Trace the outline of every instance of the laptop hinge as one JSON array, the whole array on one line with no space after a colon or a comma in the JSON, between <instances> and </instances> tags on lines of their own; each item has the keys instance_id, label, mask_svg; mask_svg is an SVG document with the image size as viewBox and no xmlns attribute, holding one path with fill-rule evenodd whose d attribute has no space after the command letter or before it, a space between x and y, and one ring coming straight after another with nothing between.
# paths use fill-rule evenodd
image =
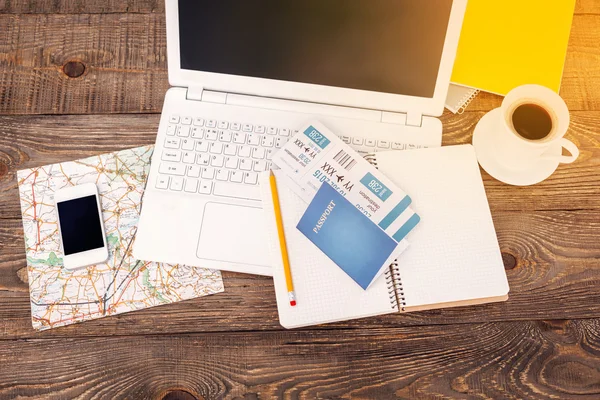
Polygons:
<instances>
[{"instance_id":1,"label":"laptop hinge","mask_svg":"<svg viewBox=\"0 0 600 400\"><path fill-rule=\"evenodd\" d=\"M419 113L409 112L406 117L406 125L409 126L418 127L422 127L423 117L423 115Z\"/></svg>"},{"instance_id":2,"label":"laptop hinge","mask_svg":"<svg viewBox=\"0 0 600 400\"><path fill-rule=\"evenodd\" d=\"M186 100L192 100L205 102L218 103L225 104L227 99L227 93L221 92L211 91L205 90L201 87L191 87L187 89Z\"/></svg>"},{"instance_id":3,"label":"laptop hinge","mask_svg":"<svg viewBox=\"0 0 600 400\"><path fill-rule=\"evenodd\" d=\"M407 114L403 113L391 112L383 111L382 114L381 122L386 123L400 125L406 125L407 118Z\"/></svg>"}]
</instances>

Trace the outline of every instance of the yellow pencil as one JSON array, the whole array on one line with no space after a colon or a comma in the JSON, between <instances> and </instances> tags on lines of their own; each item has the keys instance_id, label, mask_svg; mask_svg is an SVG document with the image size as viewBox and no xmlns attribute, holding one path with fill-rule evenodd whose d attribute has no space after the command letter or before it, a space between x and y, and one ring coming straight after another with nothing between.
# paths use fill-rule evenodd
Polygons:
<instances>
[{"instance_id":1,"label":"yellow pencil","mask_svg":"<svg viewBox=\"0 0 600 400\"><path fill-rule=\"evenodd\" d=\"M288 293L289 301L291 306L296 306L296 301L288 255L286 242L284 232L279 199L276 182L276 178L271 170L270 177L270 183L274 208L281 251Z\"/></svg>"}]
</instances>

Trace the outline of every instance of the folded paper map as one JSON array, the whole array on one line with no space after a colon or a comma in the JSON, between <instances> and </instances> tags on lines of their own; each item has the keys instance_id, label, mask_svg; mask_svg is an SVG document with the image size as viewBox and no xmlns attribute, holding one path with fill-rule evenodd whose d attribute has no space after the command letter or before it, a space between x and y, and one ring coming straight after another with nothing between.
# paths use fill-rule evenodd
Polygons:
<instances>
[{"instance_id":1,"label":"folded paper map","mask_svg":"<svg viewBox=\"0 0 600 400\"><path fill-rule=\"evenodd\" d=\"M33 327L37 330L42 330L207 295L224 291L220 271L182 265L173 265L136 260L131 254L141 207L141 200L149 170L153 146L146 146L67 162L18 171L18 181L24 230ZM53 193L60 188L90 182L96 183L100 194L110 259L105 263L70 271L62 268L62 256Z\"/></svg>"}]
</instances>

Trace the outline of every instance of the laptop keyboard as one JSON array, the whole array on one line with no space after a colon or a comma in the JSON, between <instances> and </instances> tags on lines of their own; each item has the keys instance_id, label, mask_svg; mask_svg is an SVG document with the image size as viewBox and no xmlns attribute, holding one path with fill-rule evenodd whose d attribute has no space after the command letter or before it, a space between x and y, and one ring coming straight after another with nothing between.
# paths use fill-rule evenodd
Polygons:
<instances>
[{"instance_id":1,"label":"laptop keyboard","mask_svg":"<svg viewBox=\"0 0 600 400\"><path fill-rule=\"evenodd\" d=\"M270 170L272 155L299 131L290 128L259 125L187 116L171 115L160 159L159 174L155 182L155 188L163 190L255 200L261 199L258 184L258 173ZM422 147L421 146L357 137L341 136L342 140L361 153L390 150L399 150Z\"/></svg>"}]
</instances>

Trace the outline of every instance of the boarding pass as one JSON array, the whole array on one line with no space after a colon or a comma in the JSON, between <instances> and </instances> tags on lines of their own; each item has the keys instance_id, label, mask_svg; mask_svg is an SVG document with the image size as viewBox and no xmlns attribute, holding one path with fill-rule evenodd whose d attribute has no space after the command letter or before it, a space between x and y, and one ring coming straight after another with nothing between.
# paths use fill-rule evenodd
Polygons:
<instances>
[{"instance_id":1,"label":"boarding pass","mask_svg":"<svg viewBox=\"0 0 600 400\"><path fill-rule=\"evenodd\" d=\"M398 242L410 231L419 218L409 206L411 202L410 197L355 151L322 124L315 121L305 126L273 156L273 163L283 171L287 178L285 183L307 203L310 203L323 183L328 183L359 210Z\"/></svg>"}]
</instances>

